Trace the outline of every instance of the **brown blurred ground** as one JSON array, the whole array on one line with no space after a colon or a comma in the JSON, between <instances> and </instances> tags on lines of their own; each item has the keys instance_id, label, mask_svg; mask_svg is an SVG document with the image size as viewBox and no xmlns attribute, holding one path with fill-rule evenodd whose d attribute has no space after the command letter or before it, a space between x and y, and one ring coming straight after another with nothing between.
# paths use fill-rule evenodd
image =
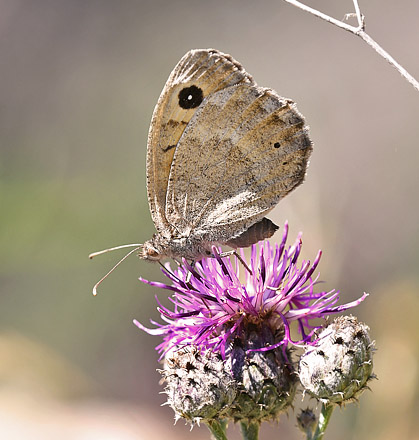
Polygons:
<instances>
[{"instance_id":1,"label":"brown blurred ground","mask_svg":"<svg viewBox=\"0 0 419 440\"><path fill-rule=\"evenodd\" d=\"M378 350L375 360L379 380L372 383L373 392L361 396L360 404L334 414L328 439L418 439L415 416L418 410L419 172L419 94L360 40L278 0L260 3L248 0L198 2L187 0L113 1L1 0L0 7L0 419L1 439L123 439L209 438L205 428L190 430L181 423L172 427L172 410L163 406L155 346L159 340L141 333L131 322L134 317L147 324L149 317L157 318L155 292L163 302L165 295L137 282L138 276L162 280L158 267L132 258L105 282L96 298L91 297L91 287L119 257L113 254L90 262L87 253L109 246L146 240L153 232L145 193L145 153L147 132L152 110L170 71L181 56L191 48L213 47L232 54L261 83L296 101L311 127L314 149L306 183L276 208L271 217L278 225L289 219L292 238L302 229L306 258L313 258L319 247L325 252L320 268L327 287L342 290L342 301L351 301L366 291L372 295L354 313L370 325ZM417 18L419 14L418 1L371 0L361 5L367 18L367 31L415 76L419 77ZM267 426L261 438L299 439L292 412L277 425ZM350 2L315 1L311 4L340 18L352 8Z\"/></svg>"}]
</instances>

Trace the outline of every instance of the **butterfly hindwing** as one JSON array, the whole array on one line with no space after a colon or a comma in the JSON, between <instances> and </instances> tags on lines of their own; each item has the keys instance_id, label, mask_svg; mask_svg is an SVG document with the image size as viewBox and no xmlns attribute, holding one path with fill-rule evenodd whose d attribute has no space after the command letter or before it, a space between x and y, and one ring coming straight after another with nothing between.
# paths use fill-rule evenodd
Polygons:
<instances>
[{"instance_id":1,"label":"butterfly hindwing","mask_svg":"<svg viewBox=\"0 0 419 440\"><path fill-rule=\"evenodd\" d=\"M304 119L291 101L281 97L271 90L259 87L253 84L241 84L223 89L208 96L190 120L177 145L170 172L165 214L169 223L175 226L179 236L193 235L206 241L224 243L241 234L264 217L280 200L303 181L310 153L312 149Z\"/></svg>"}]
</instances>

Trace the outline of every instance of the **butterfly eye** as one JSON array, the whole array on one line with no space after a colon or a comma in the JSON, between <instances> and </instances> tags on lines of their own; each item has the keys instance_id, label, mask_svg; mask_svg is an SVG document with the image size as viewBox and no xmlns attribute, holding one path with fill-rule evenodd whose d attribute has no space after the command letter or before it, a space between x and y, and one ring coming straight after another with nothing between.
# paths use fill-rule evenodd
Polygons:
<instances>
[{"instance_id":1,"label":"butterfly eye","mask_svg":"<svg viewBox=\"0 0 419 440\"><path fill-rule=\"evenodd\" d=\"M152 240L148 240L150 241L145 242L143 246L142 247L142 251L140 257L141 258L147 260L155 261L159 261L162 257L161 253L154 247ZM155 235L154 233L153 238L154 240Z\"/></svg>"},{"instance_id":2,"label":"butterfly eye","mask_svg":"<svg viewBox=\"0 0 419 440\"><path fill-rule=\"evenodd\" d=\"M193 85L185 88L180 91L178 96L180 108L181 107L184 109L189 109L198 107L204 99L203 93L201 89Z\"/></svg>"},{"instance_id":3,"label":"butterfly eye","mask_svg":"<svg viewBox=\"0 0 419 440\"><path fill-rule=\"evenodd\" d=\"M153 260L160 260L161 256L158 251L150 247L147 250L147 255L148 259Z\"/></svg>"}]
</instances>

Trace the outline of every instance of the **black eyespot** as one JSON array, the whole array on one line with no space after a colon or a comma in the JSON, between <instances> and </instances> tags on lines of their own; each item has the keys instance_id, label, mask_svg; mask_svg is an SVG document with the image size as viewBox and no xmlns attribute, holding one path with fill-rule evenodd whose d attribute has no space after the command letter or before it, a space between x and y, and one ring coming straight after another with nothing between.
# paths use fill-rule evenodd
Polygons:
<instances>
[{"instance_id":1,"label":"black eyespot","mask_svg":"<svg viewBox=\"0 0 419 440\"><path fill-rule=\"evenodd\" d=\"M193 85L192 86L185 88L180 91L178 96L180 108L181 107L184 109L189 109L198 107L204 99L203 93L201 89Z\"/></svg>"},{"instance_id":2,"label":"black eyespot","mask_svg":"<svg viewBox=\"0 0 419 440\"><path fill-rule=\"evenodd\" d=\"M274 148L280 148L281 144L279 142L275 142L277 143L274 143Z\"/></svg>"}]
</instances>

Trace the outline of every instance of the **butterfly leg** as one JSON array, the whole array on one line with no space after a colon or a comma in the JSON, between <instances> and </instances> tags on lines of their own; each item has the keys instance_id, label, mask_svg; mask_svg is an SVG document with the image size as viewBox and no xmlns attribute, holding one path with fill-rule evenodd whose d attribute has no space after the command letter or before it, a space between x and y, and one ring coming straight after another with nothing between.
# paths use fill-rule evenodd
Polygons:
<instances>
[{"instance_id":1,"label":"butterfly leg","mask_svg":"<svg viewBox=\"0 0 419 440\"><path fill-rule=\"evenodd\" d=\"M222 252L222 253L218 255L221 257L225 257L233 255L237 258L249 273L250 275L254 275L253 274L251 270L248 266L246 262L244 260L235 249L230 251ZM211 257L214 258L214 256Z\"/></svg>"}]
</instances>

